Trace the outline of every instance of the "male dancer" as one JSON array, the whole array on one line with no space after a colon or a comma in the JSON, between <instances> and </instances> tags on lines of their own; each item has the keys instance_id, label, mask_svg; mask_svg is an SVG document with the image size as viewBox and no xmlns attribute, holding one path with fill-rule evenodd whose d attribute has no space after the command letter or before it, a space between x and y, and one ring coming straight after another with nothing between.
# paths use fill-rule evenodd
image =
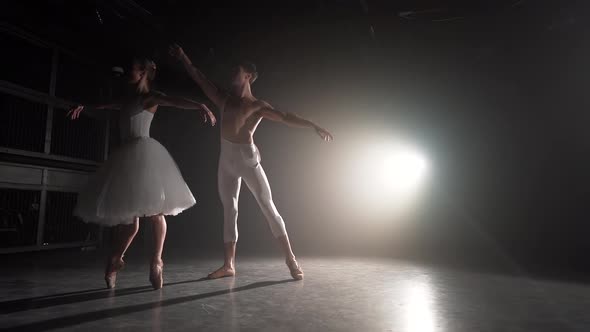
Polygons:
<instances>
[{"instance_id":1,"label":"male dancer","mask_svg":"<svg viewBox=\"0 0 590 332\"><path fill-rule=\"evenodd\" d=\"M253 140L253 136L262 118L295 127L312 128L324 141L330 141L334 138L327 130L310 121L293 114L275 110L270 104L253 96L250 85L257 79L256 67L250 63L242 63L234 69L231 85L231 91L227 93L222 91L209 81L201 71L196 68L180 46L173 44L170 48L170 54L181 61L188 74L202 89L207 96L221 111L221 148L218 172L218 188L224 211L224 266L209 274L209 278L213 279L235 275L235 253L238 236L237 224L239 195L242 178L252 192L268 222L273 235L277 238L286 257L286 263L293 278L297 280L303 279L303 272L293 253L283 220L276 208L272 199L269 183L260 162L260 154Z\"/></svg>"}]
</instances>

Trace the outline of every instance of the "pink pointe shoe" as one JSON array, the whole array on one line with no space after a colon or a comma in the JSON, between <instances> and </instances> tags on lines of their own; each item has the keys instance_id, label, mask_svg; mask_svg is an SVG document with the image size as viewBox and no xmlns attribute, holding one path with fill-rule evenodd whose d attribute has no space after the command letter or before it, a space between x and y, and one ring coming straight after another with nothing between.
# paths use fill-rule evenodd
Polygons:
<instances>
[{"instance_id":1,"label":"pink pointe shoe","mask_svg":"<svg viewBox=\"0 0 590 332\"><path fill-rule=\"evenodd\" d=\"M118 260L114 262L111 259L107 265L105 272L105 281L108 289L114 289L116 285L117 273L117 272L121 270L125 267L125 263L122 259L118 259Z\"/></svg>"},{"instance_id":2,"label":"pink pointe shoe","mask_svg":"<svg viewBox=\"0 0 590 332\"><path fill-rule=\"evenodd\" d=\"M157 263L152 263L150 269L150 276L149 278L152 285L155 291L156 290L161 289L163 286L163 264L164 263L161 262Z\"/></svg>"}]
</instances>

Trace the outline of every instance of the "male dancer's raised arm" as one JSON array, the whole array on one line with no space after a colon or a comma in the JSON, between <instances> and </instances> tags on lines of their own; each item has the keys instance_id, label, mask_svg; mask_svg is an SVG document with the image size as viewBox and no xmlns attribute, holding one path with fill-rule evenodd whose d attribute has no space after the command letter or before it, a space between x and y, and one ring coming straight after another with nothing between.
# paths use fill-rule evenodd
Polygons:
<instances>
[{"instance_id":1,"label":"male dancer's raised arm","mask_svg":"<svg viewBox=\"0 0 590 332\"><path fill-rule=\"evenodd\" d=\"M197 68L192 63L192 62L184 52L184 50L179 45L175 44L168 49L170 54L181 62L189 75L199 86L210 100L222 111L228 98L227 94L220 90Z\"/></svg>"}]
</instances>

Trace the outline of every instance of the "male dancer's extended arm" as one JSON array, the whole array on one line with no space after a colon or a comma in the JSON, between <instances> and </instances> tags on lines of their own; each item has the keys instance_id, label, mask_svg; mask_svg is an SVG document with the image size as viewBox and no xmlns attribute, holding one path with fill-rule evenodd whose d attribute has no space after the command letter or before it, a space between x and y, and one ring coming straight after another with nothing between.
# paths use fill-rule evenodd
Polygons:
<instances>
[{"instance_id":1,"label":"male dancer's extended arm","mask_svg":"<svg viewBox=\"0 0 590 332\"><path fill-rule=\"evenodd\" d=\"M180 61L189 75L199 86L210 100L222 111L228 96L220 90L210 81L207 78L203 73L192 64L192 62L179 45L173 44L169 49L169 53Z\"/></svg>"},{"instance_id":2,"label":"male dancer's extended arm","mask_svg":"<svg viewBox=\"0 0 590 332\"><path fill-rule=\"evenodd\" d=\"M275 109L269 104L260 100L261 107L258 112L261 117L269 120L282 123L292 127L305 128L313 128L316 132L323 140L328 141L333 141L333 135L325 129L321 127L315 123L309 120L303 118L293 113L279 111Z\"/></svg>"}]
</instances>

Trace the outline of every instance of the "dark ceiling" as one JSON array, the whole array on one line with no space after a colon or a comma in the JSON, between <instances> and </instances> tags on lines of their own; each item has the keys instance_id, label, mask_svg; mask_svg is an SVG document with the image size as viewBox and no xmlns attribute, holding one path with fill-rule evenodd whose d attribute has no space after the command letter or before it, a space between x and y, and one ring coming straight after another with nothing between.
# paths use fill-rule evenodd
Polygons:
<instances>
[{"instance_id":1,"label":"dark ceiling","mask_svg":"<svg viewBox=\"0 0 590 332\"><path fill-rule=\"evenodd\" d=\"M539 20L539 15L532 19L532 14L542 12L537 28L541 29L556 25L562 25L575 20L578 13L569 10L568 1L545 1L515 0L481 1L447 0L392 1L376 0L344 1L333 0L315 1L274 2L250 1L246 2L218 1L212 2L190 1L155 1L151 0L83 1L53 0L45 2L29 1L12 2L3 6L5 21L69 48L77 48L79 52L93 53L111 59L121 52L154 52L153 49L174 41L198 40L204 51L230 45L237 39L244 39L242 35L251 36L245 39L260 39L260 35L266 35L274 47L289 42L290 36L313 40L326 35L331 39L343 39L353 47L362 44L387 40L399 34L405 25L438 24L442 29L457 22L476 21L492 16L501 18L506 17L525 22L531 19ZM292 36L297 30L300 36Z\"/></svg>"}]
</instances>

